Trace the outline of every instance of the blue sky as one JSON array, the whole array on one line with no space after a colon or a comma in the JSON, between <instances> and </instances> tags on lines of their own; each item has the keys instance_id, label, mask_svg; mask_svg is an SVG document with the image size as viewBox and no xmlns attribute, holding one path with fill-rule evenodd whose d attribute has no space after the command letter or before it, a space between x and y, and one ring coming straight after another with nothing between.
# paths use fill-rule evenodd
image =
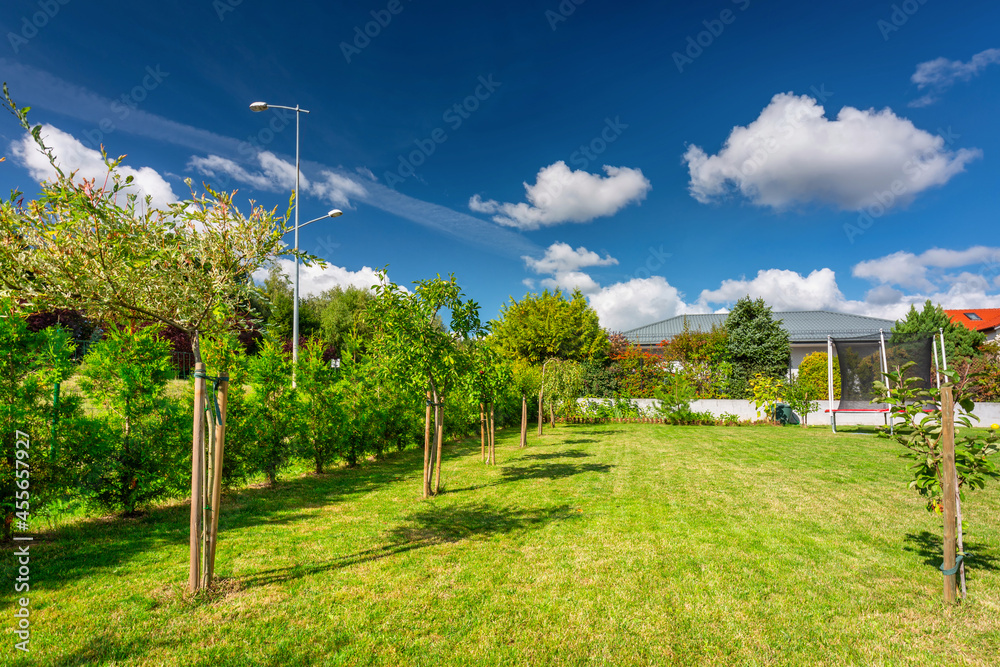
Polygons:
<instances>
[{"instance_id":1,"label":"blue sky","mask_svg":"<svg viewBox=\"0 0 1000 667\"><path fill-rule=\"evenodd\" d=\"M19 104L30 106L66 165L92 176L101 168L93 150L103 142L158 204L187 196L185 177L215 185L283 211L288 202L295 155L294 115L275 110L252 114L251 101L302 107L303 222L337 206L346 214L302 230L301 247L329 260L329 268L304 271L304 291L371 282L372 268L388 265L390 278L401 284L451 271L491 318L509 297L550 286L583 289L609 329L627 329L681 313L724 310L742 295L762 296L778 310L827 309L895 318L926 297L953 308L997 306L1000 301L1000 244L997 235L1000 164L1000 5L994 2L945 3L940 0L819 3L742 0L684 3L550 0L479 3L404 0L283 4L228 0L156 3L9 0L0 23L0 75ZM35 193L46 170L11 117L0 124L0 187Z\"/></svg>"}]
</instances>

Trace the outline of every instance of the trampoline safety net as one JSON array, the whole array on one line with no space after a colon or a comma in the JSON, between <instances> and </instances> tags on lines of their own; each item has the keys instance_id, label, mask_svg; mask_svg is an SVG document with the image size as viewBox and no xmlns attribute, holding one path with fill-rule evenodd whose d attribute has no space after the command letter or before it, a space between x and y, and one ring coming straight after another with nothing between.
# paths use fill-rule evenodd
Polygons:
<instances>
[{"instance_id":1,"label":"trampoline safety net","mask_svg":"<svg viewBox=\"0 0 1000 667\"><path fill-rule=\"evenodd\" d=\"M874 381L883 381L881 347L879 339L842 339L833 339L841 378L841 396L837 411L888 409L888 404L871 402L875 396ZM920 381L916 386L928 388L931 375L932 338L930 334L908 335L897 335L886 341L886 359L890 372L910 360L916 362L907 372L906 377L917 377Z\"/></svg>"}]
</instances>

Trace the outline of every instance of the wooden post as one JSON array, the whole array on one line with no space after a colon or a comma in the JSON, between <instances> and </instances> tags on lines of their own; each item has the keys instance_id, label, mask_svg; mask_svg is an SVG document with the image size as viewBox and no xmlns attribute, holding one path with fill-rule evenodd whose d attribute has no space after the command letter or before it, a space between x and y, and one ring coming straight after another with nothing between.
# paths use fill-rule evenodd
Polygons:
<instances>
[{"instance_id":1,"label":"wooden post","mask_svg":"<svg viewBox=\"0 0 1000 667\"><path fill-rule=\"evenodd\" d=\"M432 399L432 395L429 390L426 395L425 432L423 480L423 498L428 498L430 494L430 486L429 473L430 450L432 407L431 405Z\"/></svg>"},{"instance_id":2,"label":"wooden post","mask_svg":"<svg viewBox=\"0 0 1000 667\"><path fill-rule=\"evenodd\" d=\"M520 447L523 448L526 446L527 438L527 425L528 421L527 412L527 399L526 395L522 395L522 415L520 439Z\"/></svg>"},{"instance_id":3,"label":"wooden post","mask_svg":"<svg viewBox=\"0 0 1000 667\"><path fill-rule=\"evenodd\" d=\"M211 513L211 522L208 534L205 580L205 587L210 585L214 577L214 569L217 543L218 525L221 502L221 483L224 453L225 431L227 419L228 377L223 377L220 382L219 391L219 405L220 419L216 427L214 461L214 475L212 480Z\"/></svg>"},{"instance_id":4,"label":"wooden post","mask_svg":"<svg viewBox=\"0 0 1000 667\"><path fill-rule=\"evenodd\" d=\"M439 396L436 411L437 417L436 421L437 431L436 439L437 443L436 450L436 465L437 471L434 489L435 496L440 492L441 470L443 442L443 421L444 417L443 410L443 396Z\"/></svg>"},{"instance_id":5,"label":"wooden post","mask_svg":"<svg viewBox=\"0 0 1000 667\"><path fill-rule=\"evenodd\" d=\"M490 457L490 462L492 465L496 465L495 456L495 416L493 403L490 403L489 408L489 425Z\"/></svg>"},{"instance_id":6,"label":"wooden post","mask_svg":"<svg viewBox=\"0 0 1000 667\"><path fill-rule=\"evenodd\" d=\"M192 467L190 527L190 549L189 592L196 592L200 587L200 550L202 506L204 497L204 431L205 365L201 363L195 363L195 383L192 452Z\"/></svg>"},{"instance_id":7,"label":"wooden post","mask_svg":"<svg viewBox=\"0 0 1000 667\"><path fill-rule=\"evenodd\" d=\"M944 542L943 547L944 555L943 570L949 570L955 568L956 554L956 524L955 449L954 403L951 386L942 386L941 391L942 433L941 437L942 447L942 467L940 474L942 485L944 525ZM952 574L944 576L944 604L954 604L956 600L956 576Z\"/></svg>"},{"instance_id":8,"label":"wooden post","mask_svg":"<svg viewBox=\"0 0 1000 667\"><path fill-rule=\"evenodd\" d=\"M484 405L481 401L480 406L480 414L481 436L481 458L482 462L486 463L486 437L485 414Z\"/></svg>"}]
</instances>

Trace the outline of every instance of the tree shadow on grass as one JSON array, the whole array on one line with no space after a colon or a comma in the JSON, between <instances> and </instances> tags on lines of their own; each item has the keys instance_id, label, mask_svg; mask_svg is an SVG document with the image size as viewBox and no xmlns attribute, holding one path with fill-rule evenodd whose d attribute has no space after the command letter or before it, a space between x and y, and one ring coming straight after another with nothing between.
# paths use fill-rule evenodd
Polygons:
<instances>
[{"instance_id":1,"label":"tree shadow on grass","mask_svg":"<svg viewBox=\"0 0 1000 667\"><path fill-rule=\"evenodd\" d=\"M584 458L591 457L594 455L578 450L566 450L547 453L533 454L524 455L518 460L547 460L563 458ZM565 444L571 444L591 442L596 442L596 440L583 439L581 440L574 440L566 441Z\"/></svg>"},{"instance_id":2,"label":"tree shadow on grass","mask_svg":"<svg viewBox=\"0 0 1000 667\"><path fill-rule=\"evenodd\" d=\"M127 643L123 643L111 631L106 631L98 636L91 637L85 644L65 656L59 657L57 663L49 663L64 666L78 666L115 663L146 655L153 645L149 639L134 636L130 637Z\"/></svg>"},{"instance_id":3,"label":"tree shadow on grass","mask_svg":"<svg viewBox=\"0 0 1000 667\"><path fill-rule=\"evenodd\" d=\"M504 482L526 479L558 479L588 472L608 473L615 467L607 464L544 463L530 466L502 466L501 471Z\"/></svg>"},{"instance_id":4,"label":"tree shadow on grass","mask_svg":"<svg viewBox=\"0 0 1000 667\"><path fill-rule=\"evenodd\" d=\"M526 509L497 506L487 502L474 502L445 507L438 505L425 505L410 514L398 525L385 532L387 542L379 546L320 562L259 571L240 580L244 586L251 587L278 583L375 561L427 547L458 542L478 537L506 534L540 527L553 521L578 519L580 515L567 505L544 508Z\"/></svg>"},{"instance_id":5,"label":"tree shadow on grass","mask_svg":"<svg viewBox=\"0 0 1000 667\"><path fill-rule=\"evenodd\" d=\"M923 563L938 570L943 561L943 537L927 531L922 531L918 533L908 533L903 540L911 546L904 546L904 551L915 553L924 559ZM994 571L1000 570L1000 558L995 551L984 544L972 542L966 540L964 545L967 555L965 561L967 572L971 570Z\"/></svg>"}]
</instances>

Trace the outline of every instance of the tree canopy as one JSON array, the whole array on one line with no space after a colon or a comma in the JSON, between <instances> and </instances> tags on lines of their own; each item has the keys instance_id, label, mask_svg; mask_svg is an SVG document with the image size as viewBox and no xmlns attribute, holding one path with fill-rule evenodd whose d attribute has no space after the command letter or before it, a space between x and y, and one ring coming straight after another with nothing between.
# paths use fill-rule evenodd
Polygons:
<instances>
[{"instance_id":1,"label":"tree canopy","mask_svg":"<svg viewBox=\"0 0 1000 667\"><path fill-rule=\"evenodd\" d=\"M909 335L916 334L937 334L939 329L943 330L947 357L950 365L957 363L961 359L979 356L980 348L987 340L983 333L969 329L959 324L953 323L941 305L935 305L927 299L922 310L918 311L915 305L911 305L906 317L896 322L891 331L892 336L899 334Z\"/></svg>"},{"instance_id":2,"label":"tree canopy","mask_svg":"<svg viewBox=\"0 0 1000 667\"><path fill-rule=\"evenodd\" d=\"M753 300L748 296L739 300L728 315L725 326L728 333L728 347L734 367L736 390L746 392L750 378L758 373L771 377L780 377L787 372L790 355L790 346L788 334L773 317L771 309L762 298Z\"/></svg>"},{"instance_id":3,"label":"tree canopy","mask_svg":"<svg viewBox=\"0 0 1000 667\"><path fill-rule=\"evenodd\" d=\"M502 307L499 319L494 323L493 332L498 345L510 357L524 360L533 364L539 364L550 358L558 358L579 361L592 361L603 362L607 357L610 345L607 332L601 328L597 314L588 304L585 296L578 290L574 290L568 299L559 289L553 292L545 290L540 294L528 294L518 302L513 299Z\"/></svg>"}]
</instances>

